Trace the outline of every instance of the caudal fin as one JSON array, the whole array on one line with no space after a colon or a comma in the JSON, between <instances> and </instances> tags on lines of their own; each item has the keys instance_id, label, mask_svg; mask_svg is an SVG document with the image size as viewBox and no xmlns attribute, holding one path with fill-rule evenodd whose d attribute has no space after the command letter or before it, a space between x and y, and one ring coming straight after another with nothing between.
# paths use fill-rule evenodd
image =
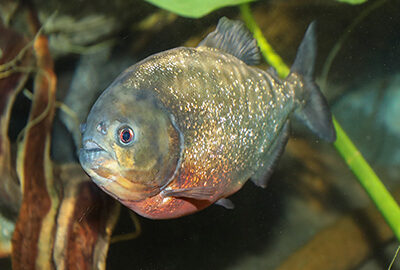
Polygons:
<instances>
[{"instance_id":1,"label":"caudal fin","mask_svg":"<svg viewBox=\"0 0 400 270\"><path fill-rule=\"evenodd\" d=\"M302 99L299 103L300 105L296 110L296 116L301 120L316 134L321 138L329 142L334 142L336 139L336 135L332 120L332 117L326 100L322 94L318 86L314 81L313 75L314 73L314 66L316 55L316 25L313 21L309 26L303 39L300 45L290 74L286 80L298 80L300 79L303 85L302 89L295 89L295 91L300 91L300 93L295 92L297 98Z\"/></svg>"}]
</instances>

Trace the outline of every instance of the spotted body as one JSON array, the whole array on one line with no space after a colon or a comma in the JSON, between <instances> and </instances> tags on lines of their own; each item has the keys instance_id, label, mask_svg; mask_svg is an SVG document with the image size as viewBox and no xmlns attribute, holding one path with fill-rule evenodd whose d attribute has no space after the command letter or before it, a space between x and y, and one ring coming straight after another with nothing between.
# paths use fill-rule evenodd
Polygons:
<instances>
[{"instance_id":1,"label":"spotted body","mask_svg":"<svg viewBox=\"0 0 400 270\"><path fill-rule=\"evenodd\" d=\"M195 212L217 202L229 207L229 203L225 198L239 190L248 179L252 178L257 185L264 186L286 143L289 118L294 112L322 137L332 142L334 135L329 112L318 89L306 90L307 85L314 87L313 82L295 69L301 69L305 62L302 57L286 80L281 80L272 72L267 72L249 65L255 63L259 55L254 41L241 23L230 21L223 18L215 32L211 33L197 48L180 47L153 55L125 70L99 98L89 114L86 129L83 135L83 148L80 154L80 160L83 167L96 183L105 191L139 214L154 219L174 218ZM316 106L323 117L313 118L300 112ZM316 100L311 99L316 94Z\"/></svg>"}]
</instances>

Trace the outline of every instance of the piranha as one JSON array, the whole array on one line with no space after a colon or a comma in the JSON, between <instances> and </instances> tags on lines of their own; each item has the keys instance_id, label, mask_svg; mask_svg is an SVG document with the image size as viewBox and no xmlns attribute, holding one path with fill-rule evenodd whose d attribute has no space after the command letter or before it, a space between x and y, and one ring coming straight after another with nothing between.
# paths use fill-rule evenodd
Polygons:
<instances>
[{"instance_id":1,"label":"piranha","mask_svg":"<svg viewBox=\"0 0 400 270\"><path fill-rule=\"evenodd\" d=\"M260 54L255 40L242 22L230 20L224 17L220 19L215 31L209 34L196 48L180 47L152 55L124 71L100 96L91 109L84 127L79 158L84 169L101 189L140 215L153 219L164 219L175 218L196 212L214 203L232 208L233 204L227 197L238 191L248 179L264 188L288 140L290 117L294 115L304 122L317 136L331 143L336 137L327 103L313 79L313 74L316 46L315 23L311 23L300 46L290 73L285 80L281 80L274 70L262 70L253 66L259 62Z\"/></svg>"}]
</instances>

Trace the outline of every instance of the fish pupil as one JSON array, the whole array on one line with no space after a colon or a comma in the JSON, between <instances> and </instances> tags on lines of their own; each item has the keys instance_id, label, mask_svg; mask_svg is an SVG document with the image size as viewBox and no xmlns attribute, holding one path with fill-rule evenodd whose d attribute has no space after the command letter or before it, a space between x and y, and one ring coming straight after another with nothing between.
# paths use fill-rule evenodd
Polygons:
<instances>
[{"instance_id":1,"label":"fish pupil","mask_svg":"<svg viewBox=\"0 0 400 270\"><path fill-rule=\"evenodd\" d=\"M120 132L120 139L121 143L126 144L132 141L133 137L133 132L131 128L125 127L127 128L122 128Z\"/></svg>"}]
</instances>

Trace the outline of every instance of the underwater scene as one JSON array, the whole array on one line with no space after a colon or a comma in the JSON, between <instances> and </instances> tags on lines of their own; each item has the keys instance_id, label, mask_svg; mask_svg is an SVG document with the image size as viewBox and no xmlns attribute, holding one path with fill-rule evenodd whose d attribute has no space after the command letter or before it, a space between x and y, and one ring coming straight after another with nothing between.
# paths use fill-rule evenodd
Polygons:
<instances>
[{"instance_id":1,"label":"underwater scene","mask_svg":"<svg viewBox=\"0 0 400 270\"><path fill-rule=\"evenodd\" d=\"M0 0L0 269L131 269L154 270L206 269L351 270L400 269L400 52L400 0L124 0L113 1L71 0Z\"/></svg>"}]
</instances>

